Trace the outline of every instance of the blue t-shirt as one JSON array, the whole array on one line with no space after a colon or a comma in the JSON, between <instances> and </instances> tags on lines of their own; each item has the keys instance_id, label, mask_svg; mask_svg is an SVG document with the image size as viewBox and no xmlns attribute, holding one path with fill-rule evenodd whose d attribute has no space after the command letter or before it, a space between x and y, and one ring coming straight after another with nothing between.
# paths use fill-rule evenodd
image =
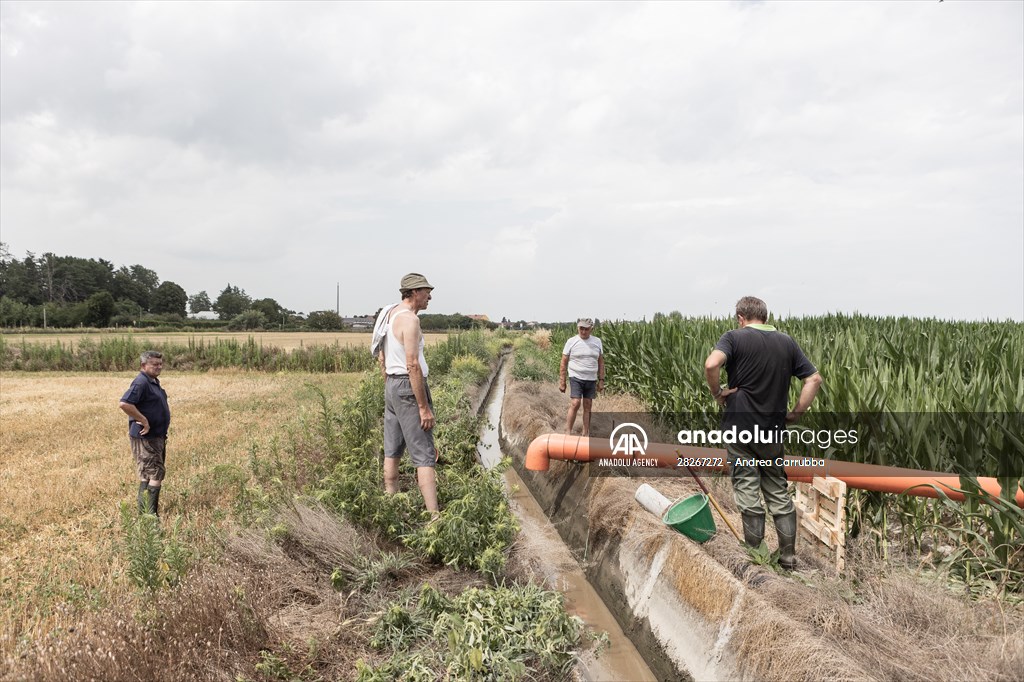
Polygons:
<instances>
[{"instance_id":1,"label":"blue t-shirt","mask_svg":"<svg viewBox=\"0 0 1024 682\"><path fill-rule=\"evenodd\" d=\"M137 438L150 438L165 437L168 431L170 420L170 412L166 392L161 387L158 379L147 376L144 372L140 372L134 379L129 388L121 398L121 402L129 403L135 406L149 421L149 431L144 435L140 435L141 424L134 419L129 418L129 436Z\"/></svg>"}]
</instances>

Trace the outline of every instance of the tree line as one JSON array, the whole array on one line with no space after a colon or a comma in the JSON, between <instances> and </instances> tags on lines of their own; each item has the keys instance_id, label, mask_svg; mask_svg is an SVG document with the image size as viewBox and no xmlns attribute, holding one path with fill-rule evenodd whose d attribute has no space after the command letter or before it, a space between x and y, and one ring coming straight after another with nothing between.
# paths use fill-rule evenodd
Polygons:
<instances>
[{"instance_id":1,"label":"tree line","mask_svg":"<svg viewBox=\"0 0 1024 682\"><path fill-rule=\"evenodd\" d=\"M253 299L241 288L229 283L214 299L204 290L190 295L178 284L169 280L161 281L156 272L139 264L117 267L108 260L58 255L48 252L38 256L28 251L23 259L13 257L4 243L0 242L0 327L180 327L186 324L198 328L225 328L234 330L283 329L305 329L323 331L344 330L346 326L342 317L332 310L314 311L305 316L284 307L272 298ZM467 329L483 324L464 315L422 315L423 329L430 330ZM217 320L185 319L188 313L196 314L206 311L216 312Z\"/></svg>"},{"instance_id":2,"label":"tree line","mask_svg":"<svg viewBox=\"0 0 1024 682\"><path fill-rule=\"evenodd\" d=\"M30 251L21 259L13 257L5 243L0 243L0 327L100 327L123 326L135 327L178 326L185 324L187 314L211 311L217 313L218 321L186 320L191 325L246 329L296 327L342 329L341 318L333 311L319 311L304 318L271 298L253 299L241 288L229 283L214 300L204 290L188 295L184 288L170 280L162 280L154 270L138 264L118 267L108 260L58 255L48 252L38 256Z\"/></svg>"}]
</instances>

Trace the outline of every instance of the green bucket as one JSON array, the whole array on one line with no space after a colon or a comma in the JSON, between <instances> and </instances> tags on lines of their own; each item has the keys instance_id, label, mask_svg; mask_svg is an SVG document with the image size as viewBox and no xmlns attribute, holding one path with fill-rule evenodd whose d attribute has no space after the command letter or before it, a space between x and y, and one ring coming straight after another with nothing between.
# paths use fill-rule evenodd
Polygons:
<instances>
[{"instance_id":1,"label":"green bucket","mask_svg":"<svg viewBox=\"0 0 1024 682\"><path fill-rule=\"evenodd\" d=\"M716 534L716 528L706 495L698 493L673 504L665 513L663 517L663 522L690 538L700 543L706 542Z\"/></svg>"}]
</instances>

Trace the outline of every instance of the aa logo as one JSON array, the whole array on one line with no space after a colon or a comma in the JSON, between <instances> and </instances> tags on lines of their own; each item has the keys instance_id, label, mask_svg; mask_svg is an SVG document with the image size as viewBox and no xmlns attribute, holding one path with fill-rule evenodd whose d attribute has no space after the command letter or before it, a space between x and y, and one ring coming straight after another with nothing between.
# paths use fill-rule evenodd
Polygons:
<instances>
[{"instance_id":1,"label":"aa logo","mask_svg":"<svg viewBox=\"0 0 1024 682\"><path fill-rule=\"evenodd\" d=\"M648 437L643 428L633 423L623 423L616 427L612 432L609 438L609 443L613 455L621 455L630 457L645 456L648 445Z\"/></svg>"}]
</instances>

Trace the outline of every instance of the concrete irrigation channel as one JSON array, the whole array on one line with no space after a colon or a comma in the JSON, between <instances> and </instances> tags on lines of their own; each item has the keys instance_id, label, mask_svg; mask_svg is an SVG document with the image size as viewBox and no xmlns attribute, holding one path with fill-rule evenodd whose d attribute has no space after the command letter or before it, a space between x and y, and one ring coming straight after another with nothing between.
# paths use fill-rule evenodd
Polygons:
<instances>
[{"instance_id":1,"label":"concrete irrigation channel","mask_svg":"<svg viewBox=\"0 0 1024 682\"><path fill-rule=\"evenodd\" d=\"M587 506L590 479L579 475L580 467L566 476L543 476L525 470L523 464L529 440L509 430L501 417L505 391L505 370L500 371L486 405L489 426L482 440L482 464L493 467L503 455L511 457L514 465L505 474L522 528L521 535L538 580L565 593L568 610L583 618L589 627L609 633L609 648L597 657L581 660L580 673L587 680L678 680L697 679L738 678L734 663L723 649L722 631L729 632L728 617L717 630L698 613L688 607L670 580L659 579L667 554L663 549L648 559L641 551L611 546L609 537L592 538L587 514L577 512ZM724 571L706 576L739 593L742 588Z\"/></svg>"},{"instance_id":2,"label":"concrete irrigation channel","mask_svg":"<svg viewBox=\"0 0 1024 682\"><path fill-rule=\"evenodd\" d=\"M590 653L582 658L576 672L585 680L626 680L639 682L658 679L598 593L544 511L533 497L514 469L508 469L504 474L512 510L521 525L519 544L520 560L538 582L565 595L567 610L583 619L590 628L607 633L609 646L598 657ZM505 392L507 366L503 363L496 372L482 405L488 421L481 439L481 465L491 469L501 461L503 453L499 432L501 409Z\"/></svg>"},{"instance_id":3,"label":"concrete irrigation channel","mask_svg":"<svg viewBox=\"0 0 1024 682\"><path fill-rule=\"evenodd\" d=\"M928 653L927 632L917 643L914 632L891 631L876 621L870 607L852 606L848 597L799 576L787 577L753 564L728 532L722 532L702 546L667 527L633 499L643 479L591 476L588 464L552 461L548 472L527 471L524 463L527 446L536 436L556 429L563 418L565 398L549 385L532 382L507 382L504 366L494 375L489 393L479 399L490 423L482 435L481 462L489 468L507 455L514 465L505 473L513 506L522 526L517 549L536 580L565 594L568 608L595 630L608 632L610 647L597 657L585 656L577 671L584 680L735 680L964 679L976 670L993 672L988 679L1016 679L1011 672L1020 653L1014 644L1009 655L995 635L985 641L985 648L1002 646L1007 659L991 667L963 668L963 674L943 669L944 661L934 660L934 669L922 669L918 655ZM677 476L653 482L674 499L697 491L694 482ZM970 646L968 637L956 645Z\"/></svg>"}]
</instances>

